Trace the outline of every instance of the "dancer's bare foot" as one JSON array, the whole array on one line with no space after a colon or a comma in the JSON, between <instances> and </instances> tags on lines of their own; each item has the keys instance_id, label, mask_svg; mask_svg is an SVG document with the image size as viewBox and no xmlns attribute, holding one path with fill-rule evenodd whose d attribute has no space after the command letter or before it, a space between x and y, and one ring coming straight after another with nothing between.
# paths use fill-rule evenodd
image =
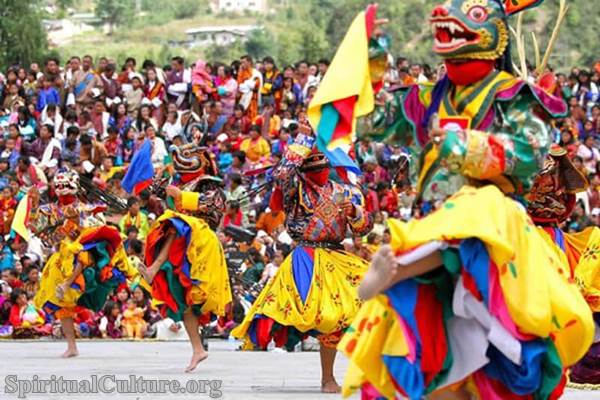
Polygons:
<instances>
[{"instance_id":1,"label":"dancer's bare foot","mask_svg":"<svg viewBox=\"0 0 600 400\"><path fill-rule=\"evenodd\" d=\"M67 349L61 356L61 358L70 358L75 357L79 355L79 353L77 349Z\"/></svg>"},{"instance_id":2,"label":"dancer's bare foot","mask_svg":"<svg viewBox=\"0 0 600 400\"><path fill-rule=\"evenodd\" d=\"M207 358L209 354L204 350L200 352L195 352L193 353L192 358L189 365L188 366L185 370L186 373L189 373L195 370L198 364L203 361Z\"/></svg>"},{"instance_id":3,"label":"dancer's bare foot","mask_svg":"<svg viewBox=\"0 0 600 400\"><path fill-rule=\"evenodd\" d=\"M341 388L337 383L335 379L334 379L323 382L322 381L321 392L323 393L332 394L337 393L341 393Z\"/></svg>"}]
</instances>

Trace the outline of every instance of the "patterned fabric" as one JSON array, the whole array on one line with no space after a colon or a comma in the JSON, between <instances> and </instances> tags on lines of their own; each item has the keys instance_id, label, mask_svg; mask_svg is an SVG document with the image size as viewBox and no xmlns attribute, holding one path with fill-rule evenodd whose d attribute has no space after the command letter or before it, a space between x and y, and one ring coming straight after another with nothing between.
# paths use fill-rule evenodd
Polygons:
<instances>
[{"instance_id":1,"label":"patterned fabric","mask_svg":"<svg viewBox=\"0 0 600 400\"><path fill-rule=\"evenodd\" d=\"M84 229L77 239L73 241L65 239L61 242L58 252L53 253L47 262L43 270L39 289L34 299L35 307L42 308L48 313L55 313L61 311L60 316L70 316L77 306L82 306L97 312L103 307L110 292L126 280L135 278L139 273L129 264L126 253L122 244L119 232L116 228L104 226L102 227ZM84 266L83 272L76 277L72 285L66 290L62 299L57 298L57 287L65 282L73 273L77 262Z\"/></svg>"},{"instance_id":2,"label":"patterned fabric","mask_svg":"<svg viewBox=\"0 0 600 400\"><path fill-rule=\"evenodd\" d=\"M433 90L426 86L414 86L391 93L382 94L385 105L379 106L369 118L361 124L358 132L359 136L372 138L392 144L409 147L414 154L422 154L416 166L419 178L416 183L422 202L441 202L471 180L490 181L506 192L522 194L531 188L535 174L542 167L550 142L550 119L562 115L566 110L564 103L557 103L540 89L531 86L505 73L498 73L492 81L474 84L474 88L458 88L446 79L438 83ZM447 124L450 129L444 142L439 148L428 142L427 131L431 115L439 119L441 129ZM450 96L453 93L462 93L466 90L475 95L468 101L457 102L461 95ZM451 127L457 123L456 117L462 118L467 127L462 131ZM483 84L487 90L476 90ZM480 110L487 110L483 115Z\"/></svg>"},{"instance_id":3,"label":"patterned fabric","mask_svg":"<svg viewBox=\"0 0 600 400\"><path fill-rule=\"evenodd\" d=\"M311 335L316 337L327 346L335 346L339 340L342 332L350 325L361 304L358 298L357 288L368 266L364 260L345 252L299 246L285 260L274 277L262 291L243 321L231 334L236 337L245 340L246 349L257 348L265 349L272 339L277 346L292 349L304 336Z\"/></svg>"},{"instance_id":4,"label":"patterned fabric","mask_svg":"<svg viewBox=\"0 0 600 400\"><path fill-rule=\"evenodd\" d=\"M584 174L575 167L569 159L565 150L559 148L552 150L543 168L536 177L532 189L526 197L528 204L528 212L537 224L550 225L564 222L571 214L575 206L576 194L586 190L588 186L588 181Z\"/></svg>"},{"instance_id":5,"label":"patterned fabric","mask_svg":"<svg viewBox=\"0 0 600 400\"><path fill-rule=\"evenodd\" d=\"M346 236L347 228L350 227L355 234L362 235L366 234L372 229L372 216L363 210L364 204L364 197L357 186L346 184L341 184L330 181L323 186L319 186L308 180L304 174L298 171L303 162L303 157L293 158L288 150L287 156L272 174L283 194L283 202L286 215L286 227L292 239L299 241L322 242L339 244ZM348 218L340 210L340 206L348 200L356 206L356 218Z\"/></svg>"},{"instance_id":6,"label":"patterned fabric","mask_svg":"<svg viewBox=\"0 0 600 400\"><path fill-rule=\"evenodd\" d=\"M489 185L482 188L465 187L445 202L439 210L422 219L408 222L390 221L393 249L400 254L432 241L441 240L456 248L443 253L444 267L430 274L398 283L382 296L367 302L338 347L349 356L351 364L344 390L347 394L367 381L386 397L391 398L392 390L413 400L439 389L450 387L468 377L470 383L467 387L479 398L556 398L563 386L562 371L577 362L586 352L592 342L594 331L592 315L562 257L547 244L521 206L505 196L495 186ZM456 347L464 333L481 330L487 349L484 368L467 362L471 354ZM470 299L471 307L461 310L457 288L454 284L458 277ZM458 336L454 324L462 319L473 327ZM516 344L517 351L504 340L499 340L498 332ZM366 352L373 352L380 357L370 357ZM474 203L478 208L478 213L472 212Z\"/></svg>"},{"instance_id":7,"label":"patterned fabric","mask_svg":"<svg viewBox=\"0 0 600 400\"><path fill-rule=\"evenodd\" d=\"M232 300L228 272L223 250L220 242L217 236L204 220L167 210L157 221L148 235L145 252L147 265L151 265L161 248L161 244L166 234L173 230L176 237L169 251L169 258L161 267L152 284L152 298L161 303L160 309L163 317L167 316L177 321L181 321L186 308L191 307L195 314L209 319L211 314L221 316L225 314L225 308Z\"/></svg>"},{"instance_id":8,"label":"patterned fabric","mask_svg":"<svg viewBox=\"0 0 600 400\"><path fill-rule=\"evenodd\" d=\"M360 306L357 287L367 268L367 263L357 256L332 249L339 246L349 228L356 235L364 235L372 229L372 217L363 209L364 199L357 187L328 181L322 186L312 183L300 169L311 150L308 138L300 136L293 145L289 146L284 158L272 175L283 195L287 231L294 240L300 243L281 265L276 275L262 291L243 321L231 334L244 339L248 348L256 347L265 348L272 339L277 346L286 346L289 350L304 336L310 334L317 337L326 346L332 346L338 342L341 332L349 325ZM354 204L356 213L354 218L347 217L340 207L347 200Z\"/></svg>"}]
</instances>

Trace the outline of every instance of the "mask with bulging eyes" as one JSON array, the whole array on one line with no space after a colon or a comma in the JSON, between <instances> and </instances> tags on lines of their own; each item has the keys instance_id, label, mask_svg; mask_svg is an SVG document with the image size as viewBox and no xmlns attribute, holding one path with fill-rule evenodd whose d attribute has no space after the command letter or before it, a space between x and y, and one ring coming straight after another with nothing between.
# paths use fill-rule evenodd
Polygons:
<instances>
[{"instance_id":1,"label":"mask with bulging eyes","mask_svg":"<svg viewBox=\"0 0 600 400\"><path fill-rule=\"evenodd\" d=\"M210 181L198 185L197 190L200 193L198 203L200 211L196 213L198 217L206 221L213 231L219 227L226 208L226 196L218 183Z\"/></svg>"}]
</instances>

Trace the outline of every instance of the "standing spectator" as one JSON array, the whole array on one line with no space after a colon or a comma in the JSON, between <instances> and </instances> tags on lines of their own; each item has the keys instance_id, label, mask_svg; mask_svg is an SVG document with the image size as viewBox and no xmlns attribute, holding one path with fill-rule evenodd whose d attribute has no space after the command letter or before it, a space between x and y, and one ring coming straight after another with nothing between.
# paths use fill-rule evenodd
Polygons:
<instances>
[{"instance_id":1,"label":"standing spectator","mask_svg":"<svg viewBox=\"0 0 600 400\"><path fill-rule=\"evenodd\" d=\"M153 68L149 68L146 72L147 83L145 89L145 98L152 109L152 116L159 126L163 124L164 120L164 101L166 94L164 85L158 80L157 71Z\"/></svg>"},{"instance_id":2,"label":"standing spectator","mask_svg":"<svg viewBox=\"0 0 600 400\"><path fill-rule=\"evenodd\" d=\"M583 159L583 164L588 174L595 174L597 170L597 165L600 158L600 152L597 147L595 140L593 136L589 136L584 139L582 145L581 143L576 154Z\"/></svg>"},{"instance_id":3,"label":"standing spectator","mask_svg":"<svg viewBox=\"0 0 600 400\"><path fill-rule=\"evenodd\" d=\"M109 62L103 69L99 76L103 82L104 94L106 103L110 108L115 101L115 99L122 97L121 86L117 79L115 74L116 68L115 64Z\"/></svg>"},{"instance_id":4,"label":"standing spectator","mask_svg":"<svg viewBox=\"0 0 600 400\"><path fill-rule=\"evenodd\" d=\"M238 83L232 76L232 69L228 66L220 65L217 69L217 76L215 79L215 84L218 96L223 104L223 113L228 119L233 113L238 91Z\"/></svg>"},{"instance_id":5,"label":"standing spectator","mask_svg":"<svg viewBox=\"0 0 600 400\"><path fill-rule=\"evenodd\" d=\"M134 74L131 80L131 89L125 92L124 95L127 106L128 115L133 118L136 114L142 105L142 101L144 97L143 82L143 78L138 74Z\"/></svg>"},{"instance_id":6,"label":"standing spectator","mask_svg":"<svg viewBox=\"0 0 600 400\"><path fill-rule=\"evenodd\" d=\"M256 163L263 159L268 159L270 155L270 146L268 141L264 139L261 135L261 129L258 125L253 125L250 129L250 137L245 139L241 144L240 150L245 152L246 156L251 163Z\"/></svg>"},{"instance_id":7,"label":"standing spectator","mask_svg":"<svg viewBox=\"0 0 600 400\"><path fill-rule=\"evenodd\" d=\"M167 74L167 92L169 96L169 101L175 103L180 111L189 109L189 103L187 99L188 86L191 82L191 74L184 68L184 59L181 57L173 57L171 61L171 66L172 70Z\"/></svg>"},{"instance_id":8,"label":"standing spectator","mask_svg":"<svg viewBox=\"0 0 600 400\"><path fill-rule=\"evenodd\" d=\"M87 105L91 104L95 98L99 97L102 93L103 87L103 83L99 76L95 74L91 68L92 61L90 56L84 56L83 68L80 67L81 59L76 56L71 58L70 67L71 65L71 79L69 83L70 92L74 96L76 105L81 109Z\"/></svg>"},{"instance_id":9,"label":"standing spectator","mask_svg":"<svg viewBox=\"0 0 600 400\"><path fill-rule=\"evenodd\" d=\"M42 77L41 80L42 88L38 94L38 100L36 108L38 112L42 112L48 105L60 105L60 95L58 91L54 85L54 80L48 77Z\"/></svg>"},{"instance_id":10,"label":"standing spectator","mask_svg":"<svg viewBox=\"0 0 600 400\"><path fill-rule=\"evenodd\" d=\"M240 58L240 68L237 79L240 96L239 103L243 108L252 123L258 114L258 108L261 100L260 95L260 89L262 86L262 75L258 70L254 68L251 56L247 55Z\"/></svg>"},{"instance_id":11,"label":"standing spectator","mask_svg":"<svg viewBox=\"0 0 600 400\"><path fill-rule=\"evenodd\" d=\"M263 79L263 84L261 89L261 93L263 105L268 105L273 107L278 111L282 95L281 91L283 86L283 77L277 68L272 57L265 57L263 61L264 68Z\"/></svg>"}]
</instances>

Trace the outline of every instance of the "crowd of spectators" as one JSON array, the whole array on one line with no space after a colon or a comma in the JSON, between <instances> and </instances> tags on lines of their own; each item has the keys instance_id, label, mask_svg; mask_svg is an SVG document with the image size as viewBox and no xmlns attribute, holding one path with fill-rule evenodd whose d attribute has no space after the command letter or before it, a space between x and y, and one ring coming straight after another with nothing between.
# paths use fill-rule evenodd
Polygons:
<instances>
[{"instance_id":1,"label":"crowd of spectators","mask_svg":"<svg viewBox=\"0 0 600 400\"><path fill-rule=\"evenodd\" d=\"M107 220L120 229L131 263L143 263L144 241L151 225L164 211L164 204L154 200L148 191L132 197L121 189L120 181L132 157L146 139L152 140L152 162L157 174L169 174L169 146L193 142L208 147L213 151L219 166L228 198L226 213L218 233L226 251L235 301L227 316L211 323L211 333L224 336L240 320L260 290L275 274L294 244L284 229L284 213L269 209L268 194L255 191L265 180L264 175L247 173L277 163L288 145L307 122L307 107L328 68L329 60L322 59L315 63L305 61L279 68L270 56L258 61L246 55L228 65L200 60L190 64L180 57L174 57L169 64L160 66L148 59L140 65L131 57L120 67L111 59L74 56L61 65L59 60L50 57L43 65L11 66L0 78L0 264L0 337L61 336L60 326L30 302L38 289L42 268L51 249L33 248L11 232L11 222L20 199L34 187L47 202L56 201L51 179L59 168L72 168L92 179L97 187L127 200L128 211L122 215L110 215ZM568 118L555 122L555 141L566 147L577 165L590 177L590 189L581 195L573 217L567 223L568 230L579 230L589 225L600 225L600 91L600 66L599 62L590 70L573 68L568 75L557 74L561 92L570 109ZM160 317L147 290L138 281L120 286L110 297L102 311L96 314L82 308L77 313L77 334L82 337L127 338L176 338L184 333L182 326ZM390 186L389 158L399 150L364 140L356 144L355 155L363 173L358 179L366 195L368 211L374 213L375 227L367 237L348 237L343 244L347 250L369 259L379 244L390 241L385 221L389 217L404 217L410 214L410 191L401 193ZM420 65L399 57L388 69L385 86L433 83L443 75L443 69Z\"/></svg>"}]
</instances>

